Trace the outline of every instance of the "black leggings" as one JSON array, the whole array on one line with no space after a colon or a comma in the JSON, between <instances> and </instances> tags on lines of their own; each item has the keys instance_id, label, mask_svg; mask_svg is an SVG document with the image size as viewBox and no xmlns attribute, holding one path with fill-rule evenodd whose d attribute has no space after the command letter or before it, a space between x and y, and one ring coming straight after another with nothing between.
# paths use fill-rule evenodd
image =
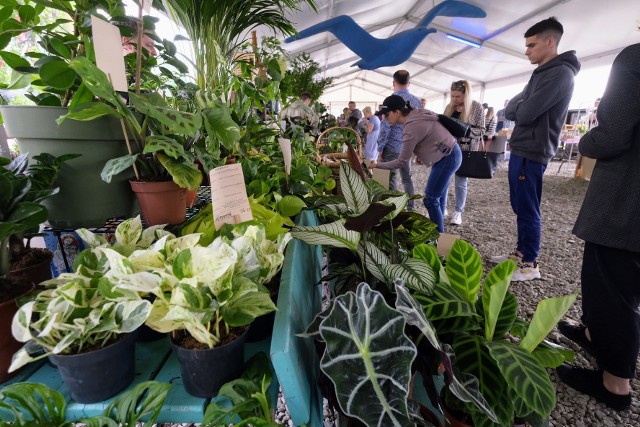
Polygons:
<instances>
[{"instance_id":1,"label":"black leggings","mask_svg":"<svg viewBox=\"0 0 640 427\"><path fill-rule=\"evenodd\" d=\"M599 367L618 377L625 378L634 378L640 346L640 253L617 249L586 242L584 252L582 270L582 293L583 323L589 330Z\"/></svg>"}]
</instances>

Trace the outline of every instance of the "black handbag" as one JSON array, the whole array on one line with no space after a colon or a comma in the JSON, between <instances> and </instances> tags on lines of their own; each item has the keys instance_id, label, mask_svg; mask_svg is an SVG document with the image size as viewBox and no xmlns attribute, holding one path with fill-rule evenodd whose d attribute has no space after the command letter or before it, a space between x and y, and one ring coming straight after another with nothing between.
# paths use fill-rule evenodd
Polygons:
<instances>
[{"instance_id":1,"label":"black handbag","mask_svg":"<svg viewBox=\"0 0 640 427\"><path fill-rule=\"evenodd\" d=\"M484 151L468 151L462 150L462 162L459 168L456 172L457 176L479 179L488 179L492 178L496 170L499 157L501 153L496 153Z\"/></svg>"},{"instance_id":2,"label":"black handbag","mask_svg":"<svg viewBox=\"0 0 640 427\"><path fill-rule=\"evenodd\" d=\"M445 127L450 134L456 138L468 137L470 133L471 128L470 124L462 121L458 119L441 114L438 114L438 119L440 123Z\"/></svg>"}]
</instances>

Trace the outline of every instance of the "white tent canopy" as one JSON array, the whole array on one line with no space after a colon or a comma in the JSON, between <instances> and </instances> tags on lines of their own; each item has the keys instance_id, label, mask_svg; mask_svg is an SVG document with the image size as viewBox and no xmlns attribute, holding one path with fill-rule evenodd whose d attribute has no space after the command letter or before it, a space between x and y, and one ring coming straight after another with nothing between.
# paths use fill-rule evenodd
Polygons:
<instances>
[{"instance_id":1,"label":"white tent canopy","mask_svg":"<svg viewBox=\"0 0 640 427\"><path fill-rule=\"evenodd\" d=\"M486 11L487 18L436 17L429 27L438 29L422 42L408 61L395 67L387 67L374 70L364 70L350 66L360 59L329 32L283 45L294 55L307 52L321 65L324 76L335 78L334 82L320 101L333 105L331 110L342 109L348 100L354 100L362 105L375 106L391 93L392 73L398 69L407 69L411 74L411 91L417 96L428 99L430 108L440 109L447 100L451 81L462 79L470 80L474 89L474 98L496 102L506 95L519 92L534 68L524 55L524 33L531 25L553 15L563 24L565 32L560 44L560 51L575 50L583 67L576 86L576 92L582 86L593 91L595 79L597 94L603 90L608 69L615 55L628 45L640 42L640 0L467 0ZM385 38L414 27L427 12L442 0L316 0L318 14L306 7L290 17L300 31L310 26L339 15L349 15L374 37ZM447 38L447 33L480 43L481 47L475 48ZM588 72L600 67L601 73ZM581 81L582 74L591 80Z\"/></svg>"}]
</instances>

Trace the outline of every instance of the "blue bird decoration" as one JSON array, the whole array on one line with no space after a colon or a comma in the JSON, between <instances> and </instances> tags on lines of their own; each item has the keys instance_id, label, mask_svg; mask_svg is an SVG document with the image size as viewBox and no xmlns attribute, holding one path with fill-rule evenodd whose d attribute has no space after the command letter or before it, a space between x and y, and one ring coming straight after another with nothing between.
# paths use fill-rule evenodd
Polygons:
<instances>
[{"instance_id":1,"label":"blue bird decoration","mask_svg":"<svg viewBox=\"0 0 640 427\"><path fill-rule=\"evenodd\" d=\"M404 31L386 39L381 39L371 36L350 17L345 15L341 15L317 24L302 31L298 34L285 39L286 43L329 31L353 52L362 58L352 65L367 70L371 70L382 67L398 65L408 60L420 43L430 34L437 31L427 26L438 16L481 18L486 17L486 11L476 6L462 1L446 0L431 9L419 23L412 29Z\"/></svg>"}]
</instances>

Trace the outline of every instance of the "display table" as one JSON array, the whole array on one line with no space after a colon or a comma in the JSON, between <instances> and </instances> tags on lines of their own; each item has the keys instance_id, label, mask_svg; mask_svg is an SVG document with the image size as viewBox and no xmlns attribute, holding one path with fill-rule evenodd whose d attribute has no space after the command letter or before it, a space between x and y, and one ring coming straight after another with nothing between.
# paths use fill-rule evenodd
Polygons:
<instances>
[{"instance_id":1,"label":"display table","mask_svg":"<svg viewBox=\"0 0 640 427\"><path fill-rule=\"evenodd\" d=\"M176 355L172 353L168 337L153 342L141 343L136 344L136 359L135 378L127 390L131 389L138 384L150 380L173 384L156 422L161 423L198 423L202 421L205 410L211 399L193 397L187 393L183 385L178 362ZM73 420L100 415L113 400L114 398L101 402L89 404L83 404L73 401L56 368L48 363L42 362L33 364L28 366L7 382L0 384L0 389L17 382L40 383L60 392L65 398L67 402L67 409L66 416L67 420ZM271 337L259 342L245 344L245 362L259 352L269 353ZM269 391L269 396L273 409L277 401L278 385L277 377L274 375ZM0 410L0 421L6 421L6 414Z\"/></svg>"}]
</instances>

